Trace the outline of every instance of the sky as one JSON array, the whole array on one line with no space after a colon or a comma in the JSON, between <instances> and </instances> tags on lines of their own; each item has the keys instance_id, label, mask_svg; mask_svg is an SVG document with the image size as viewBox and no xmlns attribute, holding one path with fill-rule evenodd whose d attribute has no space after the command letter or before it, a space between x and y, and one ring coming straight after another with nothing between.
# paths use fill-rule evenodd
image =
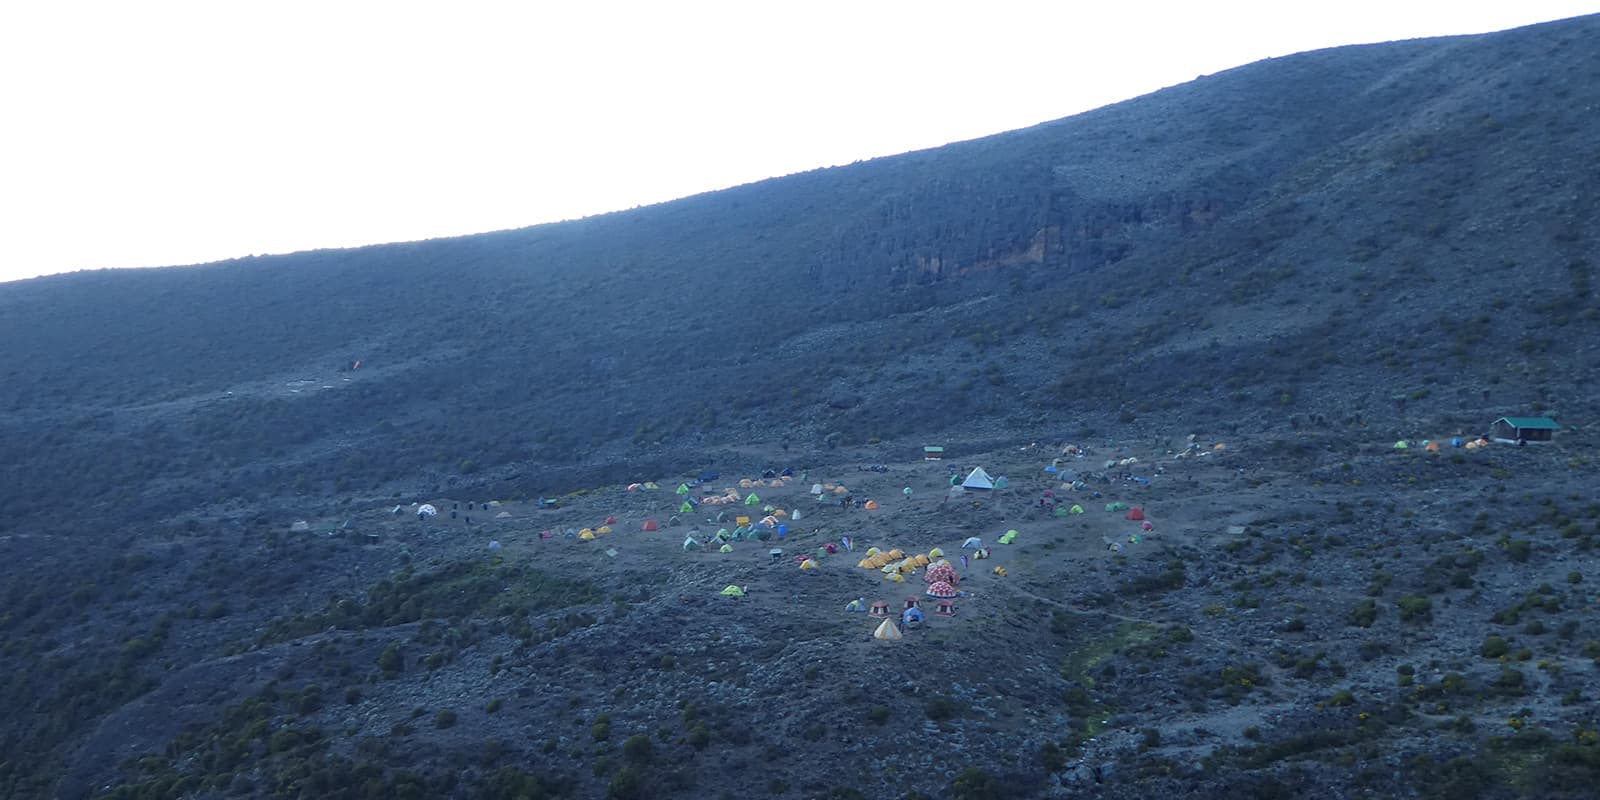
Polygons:
<instances>
[{"instance_id":1,"label":"sky","mask_svg":"<svg viewBox=\"0 0 1600 800\"><path fill-rule=\"evenodd\" d=\"M1600 11L1600 0L1345 0L1339 3L1160 0L1021 2L701 0L346 1L196 2L6 2L0 10L0 281L73 270L194 264L252 255L432 238L519 227L641 206L772 177L947 144L1057 119L1265 58L1339 45L1490 31Z\"/></svg>"}]
</instances>

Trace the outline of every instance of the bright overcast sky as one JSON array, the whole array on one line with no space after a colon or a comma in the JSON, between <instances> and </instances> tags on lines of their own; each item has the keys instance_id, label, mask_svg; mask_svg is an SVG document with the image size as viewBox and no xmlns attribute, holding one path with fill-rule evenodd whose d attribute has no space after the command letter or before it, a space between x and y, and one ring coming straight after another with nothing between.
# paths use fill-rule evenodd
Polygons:
<instances>
[{"instance_id":1,"label":"bright overcast sky","mask_svg":"<svg viewBox=\"0 0 1600 800\"><path fill-rule=\"evenodd\" d=\"M1058 0L1054 2L850 0L705 2L701 0L452 2L220 2L80 2L4 2L0 23L0 280L86 268L188 264L256 254L418 239L517 227L643 205L771 177L979 137L1073 114L1263 58L1343 44L1490 31L1599 11L1600 1L1506 0L1290 2Z\"/></svg>"}]
</instances>

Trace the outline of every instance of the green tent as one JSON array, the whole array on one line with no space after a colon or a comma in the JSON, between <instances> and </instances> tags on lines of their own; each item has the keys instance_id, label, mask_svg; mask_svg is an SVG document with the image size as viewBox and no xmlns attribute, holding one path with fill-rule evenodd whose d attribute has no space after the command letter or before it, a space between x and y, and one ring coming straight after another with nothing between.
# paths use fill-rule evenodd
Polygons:
<instances>
[{"instance_id":1,"label":"green tent","mask_svg":"<svg viewBox=\"0 0 1600 800\"><path fill-rule=\"evenodd\" d=\"M745 505L757 505L761 502L759 497L755 493L751 492L744 501Z\"/></svg>"},{"instance_id":2,"label":"green tent","mask_svg":"<svg viewBox=\"0 0 1600 800\"><path fill-rule=\"evenodd\" d=\"M1085 513L1085 509L1079 504L1075 504L1069 509L1069 513L1074 514L1081 514Z\"/></svg>"},{"instance_id":3,"label":"green tent","mask_svg":"<svg viewBox=\"0 0 1600 800\"><path fill-rule=\"evenodd\" d=\"M995 479L993 483L993 489L1004 489L1009 488L1009 482L1007 478L1003 476Z\"/></svg>"},{"instance_id":4,"label":"green tent","mask_svg":"<svg viewBox=\"0 0 1600 800\"><path fill-rule=\"evenodd\" d=\"M1394 443L1393 449L1402 450L1410 448L1408 444L1405 440L1401 440Z\"/></svg>"},{"instance_id":5,"label":"green tent","mask_svg":"<svg viewBox=\"0 0 1600 800\"><path fill-rule=\"evenodd\" d=\"M678 511L681 513L688 513L693 511L693 506L686 501L680 504Z\"/></svg>"},{"instance_id":6,"label":"green tent","mask_svg":"<svg viewBox=\"0 0 1600 800\"><path fill-rule=\"evenodd\" d=\"M719 553L730 553L734 551L730 544L724 543L719 549Z\"/></svg>"},{"instance_id":7,"label":"green tent","mask_svg":"<svg viewBox=\"0 0 1600 800\"><path fill-rule=\"evenodd\" d=\"M1019 534L1018 530L1013 529L1008 531L999 538L999 543L1004 544L1011 544Z\"/></svg>"},{"instance_id":8,"label":"green tent","mask_svg":"<svg viewBox=\"0 0 1600 800\"><path fill-rule=\"evenodd\" d=\"M746 592L745 589L739 586L729 585L720 592L721 596L742 597L746 596Z\"/></svg>"},{"instance_id":9,"label":"green tent","mask_svg":"<svg viewBox=\"0 0 1600 800\"><path fill-rule=\"evenodd\" d=\"M1121 502L1115 502L1106 505L1105 510L1108 512L1119 512L1128 510L1129 506L1125 503Z\"/></svg>"},{"instance_id":10,"label":"green tent","mask_svg":"<svg viewBox=\"0 0 1600 800\"><path fill-rule=\"evenodd\" d=\"M685 495L689 494L691 490L687 484L680 483L675 492L679 495Z\"/></svg>"},{"instance_id":11,"label":"green tent","mask_svg":"<svg viewBox=\"0 0 1600 800\"><path fill-rule=\"evenodd\" d=\"M683 550L687 552L699 550L703 550L703 545L691 536L686 538L683 544Z\"/></svg>"}]
</instances>

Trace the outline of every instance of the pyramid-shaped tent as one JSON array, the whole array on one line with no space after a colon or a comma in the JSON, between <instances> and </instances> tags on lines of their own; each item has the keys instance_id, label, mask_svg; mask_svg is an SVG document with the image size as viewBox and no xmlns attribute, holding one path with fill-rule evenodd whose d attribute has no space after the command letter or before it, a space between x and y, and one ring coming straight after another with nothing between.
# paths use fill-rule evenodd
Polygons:
<instances>
[{"instance_id":1,"label":"pyramid-shaped tent","mask_svg":"<svg viewBox=\"0 0 1600 800\"><path fill-rule=\"evenodd\" d=\"M963 482L962 486L967 489L986 490L990 490L994 489L994 482L990 475L981 467L975 467Z\"/></svg>"},{"instance_id":2,"label":"pyramid-shaped tent","mask_svg":"<svg viewBox=\"0 0 1600 800\"><path fill-rule=\"evenodd\" d=\"M875 639L886 640L901 640L903 637L899 628L892 619L885 618L876 629L873 635Z\"/></svg>"},{"instance_id":3,"label":"pyramid-shaped tent","mask_svg":"<svg viewBox=\"0 0 1600 800\"><path fill-rule=\"evenodd\" d=\"M760 499L756 494L752 492L745 498L744 503L747 505L757 505L761 503Z\"/></svg>"}]
</instances>

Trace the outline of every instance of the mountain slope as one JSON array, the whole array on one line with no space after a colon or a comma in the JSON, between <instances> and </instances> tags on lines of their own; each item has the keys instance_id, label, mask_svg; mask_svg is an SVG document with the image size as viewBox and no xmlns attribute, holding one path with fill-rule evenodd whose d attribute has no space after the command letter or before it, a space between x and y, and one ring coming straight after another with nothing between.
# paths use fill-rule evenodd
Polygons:
<instances>
[{"instance_id":1,"label":"mountain slope","mask_svg":"<svg viewBox=\"0 0 1600 800\"><path fill-rule=\"evenodd\" d=\"M1589 113L1600 98L1600 62L1581 44L1599 22L1587 18L1504 33L1321 51L1261 62L1058 122L943 148L773 180L625 213L476 237L284 256L157 272L79 273L0 288L0 335L11 349L0 404L7 445L4 504L19 511L46 509L69 497L176 509L202 495L249 485L328 496L460 473L510 479L523 492L555 488L575 462L602 470L640 458L688 464L719 443L754 439L836 443L929 434L978 419L1032 431L1076 421L1098 428L1157 410L1210 424L1379 423L1401 434L1418 414L1459 415L1463 426L1503 408L1576 407L1594 365L1595 305L1589 286L1596 244L1585 231L1600 183Z\"/></svg>"}]
</instances>

